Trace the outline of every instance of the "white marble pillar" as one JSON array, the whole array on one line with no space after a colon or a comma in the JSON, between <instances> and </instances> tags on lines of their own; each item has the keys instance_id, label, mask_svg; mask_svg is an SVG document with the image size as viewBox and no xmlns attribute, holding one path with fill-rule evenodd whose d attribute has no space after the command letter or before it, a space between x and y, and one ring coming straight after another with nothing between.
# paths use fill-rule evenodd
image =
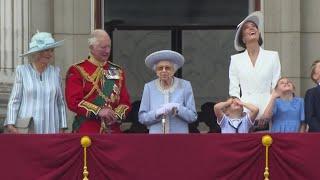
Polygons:
<instances>
[{"instance_id":1,"label":"white marble pillar","mask_svg":"<svg viewBox=\"0 0 320 180\"><path fill-rule=\"evenodd\" d=\"M29 0L1 0L0 3L0 65L0 83L12 83L14 76L14 71L16 66L26 61L26 60L19 58L19 54L23 53L28 47L28 36L29 4Z\"/></svg>"},{"instance_id":2,"label":"white marble pillar","mask_svg":"<svg viewBox=\"0 0 320 180\"><path fill-rule=\"evenodd\" d=\"M305 95L306 90L310 88L315 86L315 82L311 81L310 75L311 71L311 66L314 61L320 58L319 48L320 46L320 22L318 18L320 17L320 13L319 9L320 5L320 0L313 0L303 1L301 0L301 57L301 64L300 62L302 79L301 82L301 91L304 93L301 95Z\"/></svg>"},{"instance_id":3,"label":"white marble pillar","mask_svg":"<svg viewBox=\"0 0 320 180\"><path fill-rule=\"evenodd\" d=\"M64 39L65 40L64 44L62 48L56 48L55 53L55 65L61 68L61 74L64 80L65 80L67 69L73 64L79 62L88 56L88 39L90 34L94 27L93 17L94 13L94 0L53 0L53 33L54 37L58 40ZM72 129L72 123L74 116L72 112L68 111L67 115L69 131Z\"/></svg>"},{"instance_id":4,"label":"white marble pillar","mask_svg":"<svg viewBox=\"0 0 320 180\"><path fill-rule=\"evenodd\" d=\"M301 42L301 25L300 21L301 13L301 0L265 0L263 6L265 25L265 40L264 38L265 49L271 50L275 50L279 52L280 59L282 72L281 73L282 76L288 77L294 82L296 89L296 96L304 96L304 88L300 81L304 78L301 75L301 64L304 64L301 58L301 50L305 48L300 46Z\"/></svg>"},{"instance_id":5,"label":"white marble pillar","mask_svg":"<svg viewBox=\"0 0 320 180\"><path fill-rule=\"evenodd\" d=\"M19 55L28 49L28 44L29 36L28 38L29 28L29 0L0 0L0 125L0 131L2 130L1 126L5 117L6 113L6 108L12 85L14 78L14 72L17 65L27 62L27 59L19 58Z\"/></svg>"}]
</instances>

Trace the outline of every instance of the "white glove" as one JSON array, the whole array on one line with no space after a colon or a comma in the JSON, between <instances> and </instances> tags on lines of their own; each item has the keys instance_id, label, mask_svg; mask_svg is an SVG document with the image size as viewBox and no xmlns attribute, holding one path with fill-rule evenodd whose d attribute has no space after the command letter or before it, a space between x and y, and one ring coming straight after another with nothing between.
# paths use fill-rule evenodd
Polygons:
<instances>
[{"instance_id":1,"label":"white glove","mask_svg":"<svg viewBox=\"0 0 320 180\"><path fill-rule=\"evenodd\" d=\"M166 109L164 107L160 107L162 108L157 109L155 115L157 118L162 115L166 114Z\"/></svg>"},{"instance_id":2,"label":"white glove","mask_svg":"<svg viewBox=\"0 0 320 180\"><path fill-rule=\"evenodd\" d=\"M166 103L168 104L164 104L163 106L165 109L166 114L169 114L173 112L174 108L177 109L179 109L177 108L181 105L178 103Z\"/></svg>"}]
</instances>

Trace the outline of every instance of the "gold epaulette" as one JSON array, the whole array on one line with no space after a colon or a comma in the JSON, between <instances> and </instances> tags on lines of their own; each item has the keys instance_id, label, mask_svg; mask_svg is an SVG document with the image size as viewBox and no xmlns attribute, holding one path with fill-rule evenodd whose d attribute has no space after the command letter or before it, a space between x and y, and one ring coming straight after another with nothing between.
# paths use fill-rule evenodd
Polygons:
<instances>
[{"instance_id":1,"label":"gold epaulette","mask_svg":"<svg viewBox=\"0 0 320 180\"><path fill-rule=\"evenodd\" d=\"M77 63L72 64L72 66L79 65L85 62L87 59L84 59L79 62L75 62Z\"/></svg>"},{"instance_id":2,"label":"gold epaulette","mask_svg":"<svg viewBox=\"0 0 320 180\"><path fill-rule=\"evenodd\" d=\"M79 65L81 64L74 64L73 67L75 67L79 72L84 79L92 83L94 83L96 77L96 73L93 73L94 76L95 74L95 77L90 76L83 68L83 67Z\"/></svg>"}]
</instances>

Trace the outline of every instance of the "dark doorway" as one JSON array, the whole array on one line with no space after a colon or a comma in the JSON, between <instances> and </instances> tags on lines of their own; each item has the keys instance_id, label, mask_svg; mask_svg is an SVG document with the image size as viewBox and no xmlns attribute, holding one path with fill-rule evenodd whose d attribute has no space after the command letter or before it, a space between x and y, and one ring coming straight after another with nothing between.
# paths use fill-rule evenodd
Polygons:
<instances>
[{"instance_id":1,"label":"dark doorway","mask_svg":"<svg viewBox=\"0 0 320 180\"><path fill-rule=\"evenodd\" d=\"M144 65L144 58L149 54L155 51L163 49L170 49L181 53L186 57L186 62L182 69L177 72L176 76L191 81L194 91L197 108L198 110L203 103L210 101L215 102L228 96L228 68L230 55L236 53L233 48L233 39L236 26L248 13L248 9L249 5L248 1L228 0L221 1L203 0L196 1L190 0L181 0L177 1L163 0L157 0L153 1L145 0L104 0L104 27L111 36L113 44L112 53L112 60L116 63L124 67L127 77L128 88L133 101L140 100L144 84L149 81L155 78L155 74Z\"/></svg>"}]
</instances>

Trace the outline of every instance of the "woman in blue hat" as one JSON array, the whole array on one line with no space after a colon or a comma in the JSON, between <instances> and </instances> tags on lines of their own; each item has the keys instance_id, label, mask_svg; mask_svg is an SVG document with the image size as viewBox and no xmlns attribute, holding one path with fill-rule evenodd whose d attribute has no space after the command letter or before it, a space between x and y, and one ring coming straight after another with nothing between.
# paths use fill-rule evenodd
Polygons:
<instances>
[{"instance_id":1,"label":"woman in blue hat","mask_svg":"<svg viewBox=\"0 0 320 180\"><path fill-rule=\"evenodd\" d=\"M139 122L147 126L149 130L149 133L189 133L188 124L197 120L197 116L192 88L190 82L185 80L174 77L174 73L184 64L184 57L180 54L174 51L168 50L162 50L153 53L146 57L145 61L146 65L154 71L158 78L145 84L140 107L139 114Z\"/></svg>"},{"instance_id":2,"label":"woman in blue hat","mask_svg":"<svg viewBox=\"0 0 320 180\"><path fill-rule=\"evenodd\" d=\"M63 44L63 41L55 41L50 33L44 32L37 32L32 38L29 44L29 51L21 56L29 56L30 63L17 66L16 71L16 75L8 105L7 118L4 125L5 125L10 133L22 133L17 126L19 124L25 124L25 122L20 122L29 119L33 119L33 128L29 132L40 134L49 133L56 133L63 132L66 127L67 129L66 114L66 109L61 84L60 69L50 64L54 55L53 49Z\"/></svg>"}]
</instances>

